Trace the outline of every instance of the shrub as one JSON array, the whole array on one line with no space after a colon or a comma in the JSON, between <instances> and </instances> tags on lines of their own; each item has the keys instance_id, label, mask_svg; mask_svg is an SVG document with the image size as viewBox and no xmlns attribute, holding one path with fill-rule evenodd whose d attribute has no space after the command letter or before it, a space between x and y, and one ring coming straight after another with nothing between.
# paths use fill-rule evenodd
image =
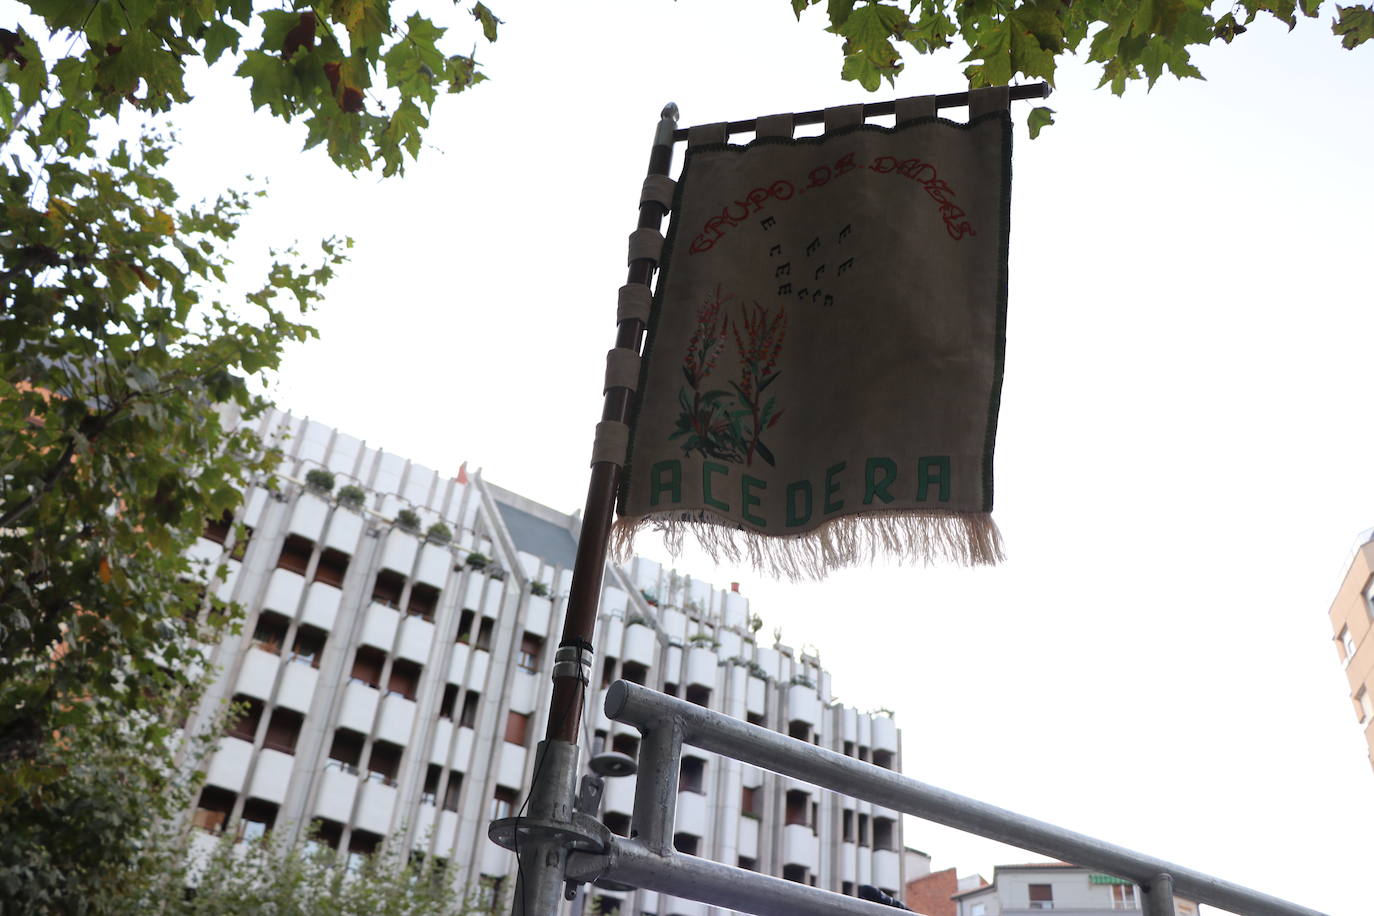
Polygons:
<instances>
[{"instance_id":1,"label":"shrub","mask_svg":"<svg viewBox=\"0 0 1374 916\"><path fill-rule=\"evenodd\" d=\"M702 633L693 635L687 641L694 646L703 646L713 648L717 648L719 643L714 637L709 634Z\"/></svg>"},{"instance_id":2,"label":"shrub","mask_svg":"<svg viewBox=\"0 0 1374 916\"><path fill-rule=\"evenodd\" d=\"M448 544L452 539L452 531L444 522L435 522L426 530L426 537L428 541L438 544Z\"/></svg>"},{"instance_id":3,"label":"shrub","mask_svg":"<svg viewBox=\"0 0 1374 916\"><path fill-rule=\"evenodd\" d=\"M366 499L366 492L360 487L356 485L350 484L341 488L336 496L339 504L351 509L356 509L362 507Z\"/></svg>"},{"instance_id":4,"label":"shrub","mask_svg":"<svg viewBox=\"0 0 1374 916\"><path fill-rule=\"evenodd\" d=\"M649 626L647 619L640 615L636 614L632 614L627 616L625 622L627 627L629 626L638 625Z\"/></svg>"},{"instance_id":5,"label":"shrub","mask_svg":"<svg viewBox=\"0 0 1374 916\"><path fill-rule=\"evenodd\" d=\"M413 533L418 532L421 522L420 518L417 513L409 509L403 509L397 513L396 522L399 527L406 531Z\"/></svg>"},{"instance_id":6,"label":"shrub","mask_svg":"<svg viewBox=\"0 0 1374 916\"><path fill-rule=\"evenodd\" d=\"M792 677L790 683L793 685L798 685L813 689L816 687L814 683L809 677L799 674Z\"/></svg>"},{"instance_id":7,"label":"shrub","mask_svg":"<svg viewBox=\"0 0 1374 916\"><path fill-rule=\"evenodd\" d=\"M539 597L549 597L549 589L548 585L542 582L536 581L531 584L531 595Z\"/></svg>"},{"instance_id":8,"label":"shrub","mask_svg":"<svg viewBox=\"0 0 1374 916\"><path fill-rule=\"evenodd\" d=\"M474 569L482 569L489 565L491 561L489 557L479 552L474 551L469 553L466 559L467 565Z\"/></svg>"},{"instance_id":9,"label":"shrub","mask_svg":"<svg viewBox=\"0 0 1374 916\"><path fill-rule=\"evenodd\" d=\"M335 476L332 472L319 468L313 468L306 473L306 485L312 489L325 493L331 492L335 485Z\"/></svg>"}]
</instances>

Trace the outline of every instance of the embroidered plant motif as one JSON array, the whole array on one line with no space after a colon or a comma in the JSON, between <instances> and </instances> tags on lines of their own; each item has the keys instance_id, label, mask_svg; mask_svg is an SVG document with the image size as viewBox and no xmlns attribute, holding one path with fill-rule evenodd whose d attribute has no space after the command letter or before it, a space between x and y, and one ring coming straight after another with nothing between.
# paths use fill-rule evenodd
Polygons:
<instances>
[{"instance_id":1,"label":"embroidered plant motif","mask_svg":"<svg viewBox=\"0 0 1374 916\"><path fill-rule=\"evenodd\" d=\"M751 465L756 454L771 466L775 464L774 455L762 441L762 433L780 420L783 410L776 410L776 398L770 397L764 402L764 391L781 373L775 370L786 330L786 311L780 303L771 318L767 309L754 302L752 313L742 308L744 335L740 333L741 322L737 319L732 330L740 356L740 383L730 382L737 394L737 401L742 409L731 412L744 445L746 465ZM747 433L742 427L740 419L748 419L750 423Z\"/></svg>"},{"instance_id":2,"label":"embroidered plant motif","mask_svg":"<svg viewBox=\"0 0 1374 916\"><path fill-rule=\"evenodd\" d=\"M786 330L786 312L780 304L774 314L754 302L752 309L742 306L733 324L723 310L733 296L723 295L719 287L698 311L696 329L688 344L682 367L687 386L679 390L680 413L669 440L680 439L685 456L697 452L706 457L751 465L756 455L771 466L775 463L774 455L762 441L763 432L777 423L782 415L773 397L764 398L764 391L778 376L777 363ZM738 353L739 381L728 381L731 391L705 386L726 345L727 335L732 336Z\"/></svg>"}]
</instances>

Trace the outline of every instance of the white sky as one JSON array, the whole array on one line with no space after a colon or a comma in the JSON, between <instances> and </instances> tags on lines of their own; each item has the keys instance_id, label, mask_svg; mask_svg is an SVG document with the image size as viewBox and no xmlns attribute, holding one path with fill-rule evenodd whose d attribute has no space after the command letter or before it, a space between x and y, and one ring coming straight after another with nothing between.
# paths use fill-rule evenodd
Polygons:
<instances>
[{"instance_id":1,"label":"white sky","mask_svg":"<svg viewBox=\"0 0 1374 916\"><path fill-rule=\"evenodd\" d=\"M997 511L1010 559L997 569L860 569L812 585L784 585L687 555L678 569L725 586L734 579L787 644L816 644L841 699L864 708L894 707L903 730L906 775L1338 914L1369 913L1374 781L1325 618L1355 534L1373 523L1368 350L1374 334L1370 281L1374 47L1346 53L1329 33L1330 7L1292 32L1266 19L1237 41L1196 55L1210 81L1131 89L1124 101L1094 90L1093 70L1066 64L1051 102L1060 120L1033 143L1017 128L1007 364L997 457ZM292 353L275 394L283 406L450 473L465 459L493 481L568 512L581 507L626 244L659 108L676 100L685 125L962 88L958 54L910 62L896 87L871 96L839 79L839 43L816 13L796 25L786 0L624 0L583 4L505 0L500 43L478 52L493 80L439 106L423 158L400 181L341 175L319 151L299 152L303 130L249 114L247 87L221 68L198 82L199 100L175 119L187 148L177 161L182 188L200 194L252 173L272 180L235 256L250 266L263 246L348 233L358 244L317 319L324 340ZM906 841L967 874L1035 856L909 819ZM454 16L454 52L470 49L476 28L444 2L428 4L437 16ZM662 548L644 538L641 552L666 561Z\"/></svg>"}]
</instances>

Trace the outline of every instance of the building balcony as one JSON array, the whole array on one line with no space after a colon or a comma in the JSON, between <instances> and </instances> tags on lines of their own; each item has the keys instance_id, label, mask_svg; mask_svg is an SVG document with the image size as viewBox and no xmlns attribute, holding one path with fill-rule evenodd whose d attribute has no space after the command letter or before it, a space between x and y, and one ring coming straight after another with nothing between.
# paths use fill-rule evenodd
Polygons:
<instances>
[{"instance_id":1,"label":"building balcony","mask_svg":"<svg viewBox=\"0 0 1374 916\"><path fill-rule=\"evenodd\" d=\"M513 677L509 703L510 711L530 716L537 707L541 689L548 682L535 674L522 670L517 670Z\"/></svg>"},{"instance_id":2,"label":"building balcony","mask_svg":"<svg viewBox=\"0 0 1374 916\"><path fill-rule=\"evenodd\" d=\"M704 794L688 791L679 791L674 826L675 832L682 832L705 837L709 821L707 798Z\"/></svg>"},{"instance_id":3,"label":"building balcony","mask_svg":"<svg viewBox=\"0 0 1374 916\"><path fill-rule=\"evenodd\" d=\"M455 770L462 772L469 772L475 739L474 729L467 727L459 727L457 741L451 766Z\"/></svg>"},{"instance_id":4,"label":"building balcony","mask_svg":"<svg viewBox=\"0 0 1374 916\"><path fill-rule=\"evenodd\" d=\"M207 768L206 783L238 793L242 791L253 751L252 743L237 738L227 737L222 739Z\"/></svg>"},{"instance_id":5,"label":"building balcony","mask_svg":"<svg viewBox=\"0 0 1374 916\"><path fill-rule=\"evenodd\" d=\"M767 708L766 700L767 694L767 681L750 675L747 681L746 694L746 710L756 715L765 715Z\"/></svg>"},{"instance_id":6,"label":"building balcony","mask_svg":"<svg viewBox=\"0 0 1374 916\"><path fill-rule=\"evenodd\" d=\"M419 559L414 578L418 581L425 583L442 590L447 582L449 574L454 564L453 554L447 546L426 543L420 550Z\"/></svg>"},{"instance_id":7,"label":"building balcony","mask_svg":"<svg viewBox=\"0 0 1374 916\"><path fill-rule=\"evenodd\" d=\"M332 630L337 615L341 597L340 589L321 581L310 583L307 593L306 603L301 616L301 621L328 631Z\"/></svg>"},{"instance_id":8,"label":"building balcony","mask_svg":"<svg viewBox=\"0 0 1374 916\"><path fill-rule=\"evenodd\" d=\"M360 643L378 648L386 652L390 652L395 640L395 633L399 626L401 617L399 611L377 602L372 602L365 613L363 629L359 639Z\"/></svg>"},{"instance_id":9,"label":"building balcony","mask_svg":"<svg viewBox=\"0 0 1374 916\"><path fill-rule=\"evenodd\" d=\"M409 741L416 713L416 702L400 694L390 693L381 700L381 713L377 725L377 738L405 747Z\"/></svg>"},{"instance_id":10,"label":"building balcony","mask_svg":"<svg viewBox=\"0 0 1374 916\"><path fill-rule=\"evenodd\" d=\"M884 750L895 754L898 750L898 737L896 724L893 719L885 715L874 715L871 720L872 740L871 746L873 750Z\"/></svg>"},{"instance_id":11,"label":"building balcony","mask_svg":"<svg viewBox=\"0 0 1374 916\"><path fill-rule=\"evenodd\" d=\"M379 700L379 690L359 681L352 681L345 686L339 721L339 725L364 734L371 732L376 710Z\"/></svg>"},{"instance_id":12,"label":"building balcony","mask_svg":"<svg viewBox=\"0 0 1374 916\"><path fill-rule=\"evenodd\" d=\"M289 618L295 617L305 585L303 576L285 569L277 568L271 573L267 590L262 603L262 608L276 611Z\"/></svg>"},{"instance_id":13,"label":"building balcony","mask_svg":"<svg viewBox=\"0 0 1374 916\"><path fill-rule=\"evenodd\" d=\"M628 662L633 662L651 668L657 661L658 644L655 632L651 627L641 624L626 626L623 639L622 660Z\"/></svg>"},{"instance_id":14,"label":"building balcony","mask_svg":"<svg viewBox=\"0 0 1374 916\"><path fill-rule=\"evenodd\" d=\"M396 650L396 655L423 665L427 663L430 650L434 642L435 627L433 623L417 616L407 616L400 626L401 635Z\"/></svg>"},{"instance_id":15,"label":"building balcony","mask_svg":"<svg viewBox=\"0 0 1374 916\"><path fill-rule=\"evenodd\" d=\"M635 778L612 778L606 780L603 799L603 810L609 813L619 813L627 816L632 814L635 789Z\"/></svg>"},{"instance_id":16,"label":"building balcony","mask_svg":"<svg viewBox=\"0 0 1374 916\"><path fill-rule=\"evenodd\" d=\"M235 693L249 696L265 701L269 699L276 679L277 670L280 664L280 656L254 646L244 654L242 666L236 682Z\"/></svg>"},{"instance_id":17,"label":"building balcony","mask_svg":"<svg viewBox=\"0 0 1374 916\"><path fill-rule=\"evenodd\" d=\"M295 761L293 756L272 749L263 749L258 755L249 793L253 797L280 804L284 801Z\"/></svg>"},{"instance_id":18,"label":"building balcony","mask_svg":"<svg viewBox=\"0 0 1374 916\"><path fill-rule=\"evenodd\" d=\"M525 628L530 633L547 638L551 627L553 603L551 598L531 595L528 601Z\"/></svg>"},{"instance_id":19,"label":"building balcony","mask_svg":"<svg viewBox=\"0 0 1374 916\"><path fill-rule=\"evenodd\" d=\"M782 865L802 865L816 872L819 866L819 839L810 826L799 824L792 824L784 826L782 842Z\"/></svg>"},{"instance_id":20,"label":"building balcony","mask_svg":"<svg viewBox=\"0 0 1374 916\"><path fill-rule=\"evenodd\" d=\"M683 679L686 684L700 685L710 689L715 689L718 658L715 649L707 647L693 646L686 654L686 668Z\"/></svg>"},{"instance_id":21,"label":"building balcony","mask_svg":"<svg viewBox=\"0 0 1374 916\"><path fill-rule=\"evenodd\" d=\"M789 721L803 720L814 728L818 726L821 720L821 705L814 688L801 684L794 684L789 686L787 693L787 717Z\"/></svg>"},{"instance_id":22,"label":"building balcony","mask_svg":"<svg viewBox=\"0 0 1374 916\"><path fill-rule=\"evenodd\" d=\"M361 786L355 826L383 836L390 833L392 816L396 803L398 792L396 787L372 780L365 780Z\"/></svg>"},{"instance_id":23,"label":"building balcony","mask_svg":"<svg viewBox=\"0 0 1374 916\"><path fill-rule=\"evenodd\" d=\"M351 556L356 553L362 534L364 523L362 516L352 511L336 511L331 518L323 542L325 547L335 549Z\"/></svg>"},{"instance_id":24,"label":"building balcony","mask_svg":"<svg viewBox=\"0 0 1374 916\"><path fill-rule=\"evenodd\" d=\"M484 690L490 661L490 652L475 649L472 653L468 667L466 679L466 687L480 692Z\"/></svg>"},{"instance_id":25,"label":"building balcony","mask_svg":"<svg viewBox=\"0 0 1374 916\"><path fill-rule=\"evenodd\" d=\"M738 854L747 857L757 859L758 857L761 821L753 817L741 816L738 825Z\"/></svg>"},{"instance_id":26,"label":"building balcony","mask_svg":"<svg viewBox=\"0 0 1374 916\"><path fill-rule=\"evenodd\" d=\"M329 504L319 497L308 491L302 491L293 506L288 526L288 532L301 536L313 542L319 541L329 509Z\"/></svg>"},{"instance_id":27,"label":"building balcony","mask_svg":"<svg viewBox=\"0 0 1374 916\"><path fill-rule=\"evenodd\" d=\"M447 679L448 683L459 685L463 684L471 652L470 646L464 643L458 643L454 645L449 665Z\"/></svg>"},{"instance_id":28,"label":"building balcony","mask_svg":"<svg viewBox=\"0 0 1374 916\"><path fill-rule=\"evenodd\" d=\"M282 670L282 677L277 696L277 704L302 713L308 713L320 672L305 661L288 662Z\"/></svg>"},{"instance_id":29,"label":"building balcony","mask_svg":"<svg viewBox=\"0 0 1374 916\"><path fill-rule=\"evenodd\" d=\"M871 883L878 887L891 891L901 889L899 852L884 850L875 850L872 855L872 879Z\"/></svg>"},{"instance_id":30,"label":"building balcony","mask_svg":"<svg viewBox=\"0 0 1374 916\"><path fill-rule=\"evenodd\" d=\"M527 749L523 746L503 741L500 746L500 754L498 766L498 783L509 786L518 786L523 784L525 766L527 758Z\"/></svg>"},{"instance_id":31,"label":"building balcony","mask_svg":"<svg viewBox=\"0 0 1374 916\"><path fill-rule=\"evenodd\" d=\"M413 567L419 544L417 537L394 527L386 537L381 566L408 576Z\"/></svg>"},{"instance_id":32,"label":"building balcony","mask_svg":"<svg viewBox=\"0 0 1374 916\"><path fill-rule=\"evenodd\" d=\"M430 763L437 765L442 765L446 762L453 734L453 724L449 719L439 718L435 725L433 742L431 746Z\"/></svg>"},{"instance_id":33,"label":"building balcony","mask_svg":"<svg viewBox=\"0 0 1374 916\"><path fill-rule=\"evenodd\" d=\"M744 628L747 624L748 608L748 601L738 592L725 592L722 609L723 623L728 627Z\"/></svg>"}]
</instances>

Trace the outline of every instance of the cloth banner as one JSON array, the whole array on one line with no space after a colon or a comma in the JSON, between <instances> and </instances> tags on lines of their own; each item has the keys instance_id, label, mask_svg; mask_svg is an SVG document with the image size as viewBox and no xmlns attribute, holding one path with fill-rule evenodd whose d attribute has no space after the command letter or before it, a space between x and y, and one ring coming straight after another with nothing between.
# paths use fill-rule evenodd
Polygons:
<instances>
[{"instance_id":1,"label":"cloth banner","mask_svg":"<svg viewBox=\"0 0 1374 916\"><path fill-rule=\"evenodd\" d=\"M673 550L690 531L715 558L747 559L763 571L797 580L887 554L909 561L987 564L1001 559L1000 536L991 518L993 452L1002 377L1006 309L1011 129L1008 112L998 110L961 124L929 117L890 128L862 124L818 137L689 147L676 194L648 331L615 532L616 553L628 556L637 530L662 530Z\"/></svg>"}]
</instances>

